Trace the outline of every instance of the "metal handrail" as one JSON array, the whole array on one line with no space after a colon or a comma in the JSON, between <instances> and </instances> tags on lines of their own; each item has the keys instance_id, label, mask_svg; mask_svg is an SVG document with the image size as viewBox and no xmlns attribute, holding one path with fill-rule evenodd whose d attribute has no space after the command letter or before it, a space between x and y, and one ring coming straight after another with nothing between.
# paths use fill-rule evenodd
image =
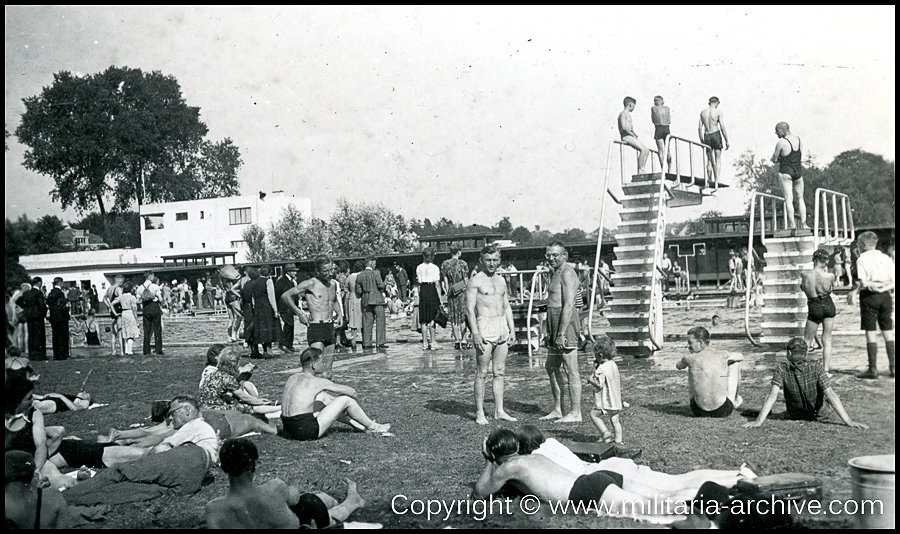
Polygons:
<instances>
[{"instance_id":1,"label":"metal handrail","mask_svg":"<svg viewBox=\"0 0 900 534\"><path fill-rule=\"evenodd\" d=\"M674 143L674 156L675 166L676 186L684 188L687 184L682 184L680 179L681 171L680 173L681 165L679 150L679 142L688 144L688 165L689 175L692 179L691 186L695 185L700 186L695 182L698 176L694 172L694 148L699 148L701 151L701 176L706 184L702 189L712 189L714 195L718 189L718 177L713 173L712 177L714 183L714 187L709 187L710 179L708 175L707 156L707 151L711 149L708 145L678 136L668 135L665 140L666 154L672 153L670 146Z\"/></svg>"},{"instance_id":2,"label":"metal handrail","mask_svg":"<svg viewBox=\"0 0 900 534\"><path fill-rule=\"evenodd\" d=\"M750 331L749 316L750 310L751 278L754 271L754 256L753 251L755 215L755 211L757 203L757 198L761 199L759 204L760 230L760 241L764 246L766 242L766 234L764 221L765 217L765 199L769 198L773 200L772 219L773 225L772 229L773 235L777 228L777 203L780 202L784 212L784 224L786 229L788 224L787 213L784 204L784 198L765 193L755 192L751 201L748 246L748 266L746 270L747 281L745 289L745 311L744 322L746 334L751 343L755 346L761 346L761 343L754 339Z\"/></svg>"},{"instance_id":3,"label":"metal handrail","mask_svg":"<svg viewBox=\"0 0 900 534\"><path fill-rule=\"evenodd\" d=\"M819 188L815 192L814 231L814 248L818 249L821 244L832 245L845 245L851 243L855 240L855 229L850 208L848 195L827 189ZM833 234L830 230L828 205L831 200L831 214L833 221ZM822 216L824 239L820 239L820 211ZM843 224L839 224L838 217L838 199L840 199L841 209L841 220ZM839 232L843 234L843 238L839 237Z\"/></svg>"},{"instance_id":4,"label":"metal handrail","mask_svg":"<svg viewBox=\"0 0 900 534\"><path fill-rule=\"evenodd\" d=\"M531 322L535 289L535 284L537 279L540 278L540 273L545 271L539 268L534 271L534 275L531 282L531 289L529 295L529 300L526 318L526 335L529 359L532 357L531 330Z\"/></svg>"}]
</instances>

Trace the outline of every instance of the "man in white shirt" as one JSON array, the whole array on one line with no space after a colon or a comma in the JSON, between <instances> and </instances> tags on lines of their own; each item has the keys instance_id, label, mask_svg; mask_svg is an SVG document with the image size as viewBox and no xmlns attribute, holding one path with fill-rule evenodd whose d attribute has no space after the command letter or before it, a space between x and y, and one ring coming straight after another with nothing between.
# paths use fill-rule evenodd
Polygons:
<instances>
[{"instance_id":1,"label":"man in white shirt","mask_svg":"<svg viewBox=\"0 0 900 534\"><path fill-rule=\"evenodd\" d=\"M894 264L890 257L876 249L878 238L874 232L868 231L859 235L857 241L861 254L857 261L857 279L848 301L852 304L858 297L861 316L861 327L866 333L866 344L868 360L868 369L857 378L870 379L877 379L877 335L880 328L885 344L889 366L889 376L894 378L894 339L892 315L893 307L891 295L894 289Z\"/></svg>"}]
</instances>

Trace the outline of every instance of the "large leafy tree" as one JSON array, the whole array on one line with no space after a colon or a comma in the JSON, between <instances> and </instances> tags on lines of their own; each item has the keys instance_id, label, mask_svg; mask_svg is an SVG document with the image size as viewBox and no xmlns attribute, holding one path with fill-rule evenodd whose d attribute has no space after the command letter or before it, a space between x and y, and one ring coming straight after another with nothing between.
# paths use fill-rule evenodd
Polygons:
<instances>
[{"instance_id":1,"label":"large leafy tree","mask_svg":"<svg viewBox=\"0 0 900 534\"><path fill-rule=\"evenodd\" d=\"M354 256L395 252L410 252L418 246L417 237L403 217L394 213L379 203L354 205L342 197L338 202L338 206L329 223L330 242L334 253L339 256Z\"/></svg>"},{"instance_id":2,"label":"large leafy tree","mask_svg":"<svg viewBox=\"0 0 900 534\"><path fill-rule=\"evenodd\" d=\"M283 210L280 219L272 225L267 233L267 244L266 248L270 260L297 259L309 258L319 254L331 254L328 226L326 222L315 218L306 220L298 209L291 204Z\"/></svg>"},{"instance_id":3,"label":"large leafy tree","mask_svg":"<svg viewBox=\"0 0 900 534\"><path fill-rule=\"evenodd\" d=\"M263 262L269 259L266 243L266 238L265 231L255 224L249 226L243 230L242 235L247 246L248 250L247 258L249 262Z\"/></svg>"},{"instance_id":4,"label":"large leafy tree","mask_svg":"<svg viewBox=\"0 0 900 534\"><path fill-rule=\"evenodd\" d=\"M138 213L130 211L123 212L111 212L105 216L96 212L88 214L80 220L71 223L70 227L76 229L87 230L92 234L100 236L110 248L141 248L140 227L140 217Z\"/></svg>"},{"instance_id":5,"label":"large leafy tree","mask_svg":"<svg viewBox=\"0 0 900 534\"><path fill-rule=\"evenodd\" d=\"M188 106L174 77L157 72L145 73L138 69L114 66L94 75L76 76L64 71L54 75L54 82L38 95L24 99L25 111L16 133L18 140L29 147L25 154L24 167L53 178L57 186L51 196L65 208L73 207L81 213L97 207L103 215L107 212L107 200L111 195L114 209L123 210L142 203L193 199L236 194L238 189L236 172L241 163L237 149L228 138L216 144L203 139L209 129L199 120L199 108Z\"/></svg>"}]
</instances>

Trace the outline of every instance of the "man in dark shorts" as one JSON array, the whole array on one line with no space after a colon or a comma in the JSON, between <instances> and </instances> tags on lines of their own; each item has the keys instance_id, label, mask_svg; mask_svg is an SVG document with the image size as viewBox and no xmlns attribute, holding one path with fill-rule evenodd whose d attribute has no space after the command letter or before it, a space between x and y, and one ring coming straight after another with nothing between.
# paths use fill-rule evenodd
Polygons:
<instances>
[{"instance_id":1,"label":"man in dark shorts","mask_svg":"<svg viewBox=\"0 0 900 534\"><path fill-rule=\"evenodd\" d=\"M271 529L324 528L344 522L354 511L365 505L365 501L359 494L353 481L344 479L348 486L347 498L341 504L325 493L303 493L295 486L289 485L277 478L260 485L253 484L259 455L253 442L245 438L227 439L221 447L220 458L222 470L229 476L229 491L227 495L210 501L206 506L206 526L211 529Z\"/></svg>"},{"instance_id":2,"label":"man in dark shorts","mask_svg":"<svg viewBox=\"0 0 900 534\"><path fill-rule=\"evenodd\" d=\"M658 151L661 168L663 163L662 155L665 150L665 139L671 133L670 128L671 120L669 107L664 105L664 98L658 95L654 97L654 105L651 109L651 119L655 127L654 136ZM667 160L670 168L672 158L671 153L667 153Z\"/></svg>"},{"instance_id":3,"label":"man in dark shorts","mask_svg":"<svg viewBox=\"0 0 900 534\"><path fill-rule=\"evenodd\" d=\"M708 177L715 177L717 181L721 174L721 153L723 149L727 150L730 147L727 134L722 120L723 114L718 108L720 100L714 96L709 99L709 106L701 112L698 128L698 134L701 142L709 147L707 151L708 158L707 167Z\"/></svg>"},{"instance_id":4,"label":"man in dark shorts","mask_svg":"<svg viewBox=\"0 0 900 534\"><path fill-rule=\"evenodd\" d=\"M853 428L866 429L867 425L852 420L845 410L837 394L831 387L830 379L820 362L807 360L808 345L805 341L798 337L790 340L786 346L788 362L781 362L776 369L771 382L772 388L769 395L764 402L756 421L746 423L744 427L757 427L762 425L777 400L779 391L783 389L788 418L796 420L815 421L826 399L845 424Z\"/></svg>"},{"instance_id":5,"label":"man in dark shorts","mask_svg":"<svg viewBox=\"0 0 900 534\"><path fill-rule=\"evenodd\" d=\"M338 295L338 283L333 279L334 264L328 256L321 255L315 258L316 275L281 294L281 299L300 319L301 323L307 326L307 336L308 346L322 350L323 365L321 370L323 378L330 378L332 374L333 356L335 345L335 325L340 326L343 321L342 305ZM297 295L301 296L305 301L309 310L309 316L298 307L294 300Z\"/></svg>"},{"instance_id":6,"label":"man in dark shorts","mask_svg":"<svg viewBox=\"0 0 900 534\"><path fill-rule=\"evenodd\" d=\"M476 498L484 498L498 492L505 484L509 483L525 493L546 500L561 502L567 501L590 507L592 511L619 514L643 510L649 512L663 509L676 510L676 502L663 499L652 500L622 489L623 478L620 474L610 471L600 471L580 476L560 466L545 456L534 454L518 455L518 437L512 430L501 428L493 431L484 442L482 454L486 461L483 471L476 482L472 496ZM644 517L665 522L664 517L646 513Z\"/></svg>"},{"instance_id":7,"label":"man in dark shorts","mask_svg":"<svg viewBox=\"0 0 900 534\"><path fill-rule=\"evenodd\" d=\"M771 161L779 165L778 176L785 202L785 208L791 229L796 227L796 220L794 214L794 198L796 195L797 210L802 228L806 226L807 212L804 197L804 182L802 176L801 162L802 158L802 143L799 137L791 134L788 122L779 122L774 129L778 138L779 138Z\"/></svg>"},{"instance_id":8,"label":"man in dark shorts","mask_svg":"<svg viewBox=\"0 0 900 534\"><path fill-rule=\"evenodd\" d=\"M889 376L893 379L895 370L893 325L892 316L893 306L891 294L894 289L894 263L890 257L877 249L878 237L874 232L868 231L859 235L857 242L861 253L857 261L857 279L850 297L851 302L858 298L861 312L861 327L866 333L866 344L868 360L868 369L857 377L867 379L874 379L878 378L877 363L877 344L878 330L880 329L884 340L889 366Z\"/></svg>"},{"instance_id":9,"label":"man in dark shorts","mask_svg":"<svg viewBox=\"0 0 900 534\"><path fill-rule=\"evenodd\" d=\"M575 302L579 281L573 266L568 263L567 251L561 242L555 241L546 246L546 257L552 273L548 285L547 315L549 328L547 343L549 351L545 367L548 373L554 402L554 410L540 419L564 423L582 421L581 400L582 389L577 357L577 352L580 341L580 318L575 307ZM562 376L564 370L567 376L571 410L563 416L565 382Z\"/></svg>"},{"instance_id":10,"label":"man in dark shorts","mask_svg":"<svg viewBox=\"0 0 900 534\"><path fill-rule=\"evenodd\" d=\"M282 402L282 421L286 438L303 441L318 439L340 418L345 415L362 425L368 432L386 433L390 428L390 424L379 424L369 418L358 404L356 391L351 387L337 384L317 374L321 363L322 350L311 347L302 352L300 356L302 371L290 377L285 386ZM328 392L338 396L317 412L316 398L321 392Z\"/></svg>"},{"instance_id":11,"label":"man in dark shorts","mask_svg":"<svg viewBox=\"0 0 900 534\"><path fill-rule=\"evenodd\" d=\"M740 364L744 357L738 353L721 352L709 348L709 332L703 327L695 327L688 331L688 346L690 353L675 365L678 370L689 369L690 404L692 414L697 417L709 417L718 418L727 417L743 402L738 392L740 381Z\"/></svg>"}]
</instances>

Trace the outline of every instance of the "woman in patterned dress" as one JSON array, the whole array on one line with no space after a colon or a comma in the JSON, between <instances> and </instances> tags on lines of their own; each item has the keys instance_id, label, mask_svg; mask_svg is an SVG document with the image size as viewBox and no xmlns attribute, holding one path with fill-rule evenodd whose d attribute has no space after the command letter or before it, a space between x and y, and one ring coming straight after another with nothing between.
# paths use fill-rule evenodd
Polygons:
<instances>
[{"instance_id":1,"label":"woman in patterned dress","mask_svg":"<svg viewBox=\"0 0 900 534\"><path fill-rule=\"evenodd\" d=\"M345 307L347 315L347 326L349 330L349 339L352 348L355 352L356 346L356 334L362 327L362 316L361 299L355 295L355 286L358 275L365 267L363 260L356 260L353 265L353 271L347 278L345 286Z\"/></svg>"},{"instance_id":2,"label":"woman in patterned dress","mask_svg":"<svg viewBox=\"0 0 900 534\"><path fill-rule=\"evenodd\" d=\"M455 348L459 349L470 347L465 341L467 308L466 303L466 283L469 277L469 269L467 263L460 259L461 251L458 245L450 245L451 258L443 262L441 266L441 276L445 283L445 290L447 295L448 321L451 325Z\"/></svg>"},{"instance_id":3,"label":"woman in patterned dress","mask_svg":"<svg viewBox=\"0 0 900 534\"><path fill-rule=\"evenodd\" d=\"M135 286L131 281L123 283L123 292L111 304L120 304L122 309L121 315L119 323L122 330L122 336L125 340L124 355L133 355L133 344L134 340L140 333L140 328L137 321L137 304L138 300L135 294Z\"/></svg>"}]
</instances>

